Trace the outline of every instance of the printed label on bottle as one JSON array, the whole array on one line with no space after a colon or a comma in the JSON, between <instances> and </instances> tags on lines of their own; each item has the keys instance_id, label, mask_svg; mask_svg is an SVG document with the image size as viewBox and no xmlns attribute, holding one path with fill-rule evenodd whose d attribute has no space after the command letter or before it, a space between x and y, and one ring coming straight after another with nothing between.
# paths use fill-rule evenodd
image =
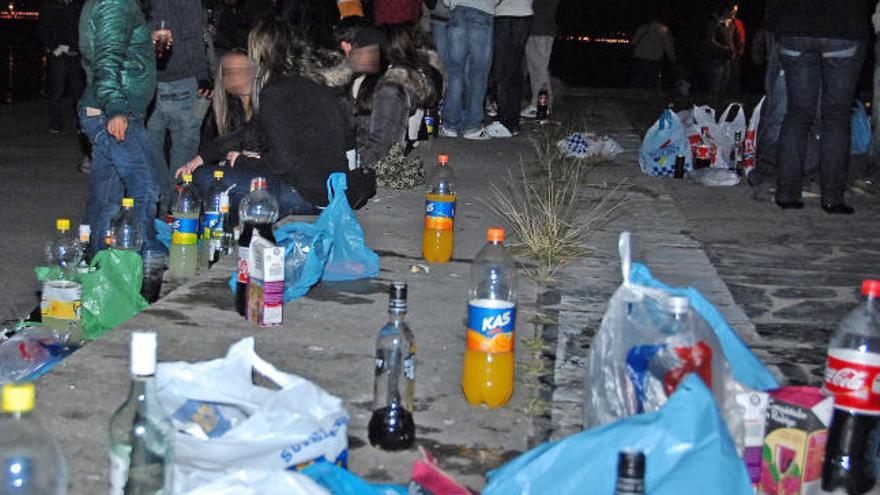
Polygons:
<instances>
[{"instance_id":1,"label":"printed label on bottle","mask_svg":"<svg viewBox=\"0 0 880 495\"><path fill-rule=\"evenodd\" d=\"M435 201L430 199L426 201L426 208L425 225L427 229L448 230L452 230L455 212L455 201Z\"/></svg>"},{"instance_id":2,"label":"printed label on bottle","mask_svg":"<svg viewBox=\"0 0 880 495\"><path fill-rule=\"evenodd\" d=\"M220 194L220 199L219 203L220 213L223 214L228 214L230 209L230 204L228 191L225 191Z\"/></svg>"},{"instance_id":3,"label":"printed label on bottle","mask_svg":"<svg viewBox=\"0 0 880 495\"><path fill-rule=\"evenodd\" d=\"M430 116L425 116L424 120L425 122L426 130L428 134L434 134L435 130L435 121L434 117Z\"/></svg>"},{"instance_id":4,"label":"printed label on bottle","mask_svg":"<svg viewBox=\"0 0 880 495\"><path fill-rule=\"evenodd\" d=\"M44 284L41 299L41 316L63 320L79 320L81 315L81 296L82 290L81 285L76 283L63 281L51 281Z\"/></svg>"},{"instance_id":5,"label":"printed label on bottle","mask_svg":"<svg viewBox=\"0 0 880 495\"><path fill-rule=\"evenodd\" d=\"M847 349L834 348L829 350L823 389L835 397L835 407L852 411L863 414L880 416L880 355L873 353L868 353Z\"/></svg>"},{"instance_id":6,"label":"printed label on bottle","mask_svg":"<svg viewBox=\"0 0 880 495\"><path fill-rule=\"evenodd\" d=\"M493 353L512 352L514 347L515 316L516 310L513 302L483 299L470 302L468 308L467 349L487 353Z\"/></svg>"},{"instance_id":7,"label":"printed label on bottle","mask_svg":"<svg viewBox=\"0 0 880 495\"><path fill-rule=\"evenodd\" d=\"M237 281L240 283L247 284L249 280L249 275L248 260L250 248L248 247L238 246L238 266Z\"/></svg>"},{"instance_id":8,"label":"printed label on bottle","mask_svg":"<svg viewBox=\"0 0 880 495\"><path fill-rule=\"evenodd\" d=\"M110 475L110 495L123 495L125 486L127 482L130 459L129 457L131 448L128 446L118 445L116 449L124 450L125 452L121 454L111 450L110 455L111 466Z\"/></svg>"},{"instance_id":9,"label":"printed label on bottle","mask_svg":"<svg viewBox=\"0 0 880 495\"><path fill-rule=\"evenodd\" d=\"M411 354L404 359L403 368L405 378L411 380L415 380L415 368L414 355Z\"/></svg>"},{"instance_id":10,"label":"printed label on bottle","mask_svg":"<svg viewBox=\"0 0 880 495\"><path fill-rule=\"evenodd\" d=\"M210 232L215 231L218 227L220 223L220 212L205 212L203 220L203 238L210 238Z\"/></svg>"},{"instance_id":11,"label":"printed label on bottle","mask_svg":"<svg viewBox=\"0 0 880 495\"><path fill-rule=\"evenodd\" d=\"M198 218L179 218L175 217L173 221L173 225L172 244L183 245L193 245L197 244L198 223Z\"/></svg>"}]
</instances>

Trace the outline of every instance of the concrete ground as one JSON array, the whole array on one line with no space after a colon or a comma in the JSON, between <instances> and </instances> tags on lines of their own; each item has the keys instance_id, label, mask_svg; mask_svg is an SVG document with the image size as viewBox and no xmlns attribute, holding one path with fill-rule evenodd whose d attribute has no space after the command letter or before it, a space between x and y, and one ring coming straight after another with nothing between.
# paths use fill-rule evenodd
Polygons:
<instances>
[{"instance_id":1,"label":"concrete ground","mask_svg":"<svg viewBox=\"0 0 880 495\"><path fill-rule=\"evenodd\" d=\"M627 150L614 162L591 167L581 181L581 211L586 212L593 196L619 184L629 203L618 215L584 239L587 255L564 266L553 282L536 284L523 278L520 285L516 393L508 407L490 411L467 406L459 390L468 264L481 244L485 227L501 222L486 207L490 183L502 186L508 171L534 159L528 140L540 132L533 127L520 138L477 143L440 138L418 152L430 159L439 152L449 153L457 174L460 193L454 262L421 273L410 272L420 258L422 192L382 190L358 216L367 234L368 244L382 256L382 271L376 280L318 286L305 297L285 306L285 325L274 329L257 329L236 316L225 281L229 271L220 266L195 278L116 331L82 349L38 383L41 415L60 439L71 466L71 493L96 493L105 490L107 473L107 423L114 408L124 399L127 387L127 338L131 330L156 330L160 336L160 361L220 358L232 342L253 334L259 354L277 366L310 379L343 399L350 414L350 469L373 481L405 482L416 451L389 454L371 448L366 440L372 385L373 340L385 317L385 285L400 278L410 281L410 314L418 345L416 411L418 442L436 454L442 466L474 488L483 486L485 472L538 443L581 430L584 364L607 302L621 280L616 244L620 230L632 230L636 243L635 258L646 262L660 279L672 284L696 286L709 298L780 379L792 383L818 384L829 333L843 314L858 302L857 288L863 278L880 276L877 201L872 198L854 198L857 215L846 218L825 216L814 201L802 212L783 212L770 203L752 201L747 187L709 188L689 182L645 177L638 169L637 155L642 133L660 113L661 103L649 97L625 92L585 91L566 95L564 124L609 134ZM22 213L0 210L0 225L16 239L0 246L0 271L7 282L0 297L17 303L7 313L14 316L34 303L32 267L39 257L34 247L51 229L54 209L79 212L86 182L73 168L77 160L75 142L49 141L33 121L42 108L35 104L21 119L19 136L12 145L1 144L12 158L0 164L9 179L1 186L19 198L28 218L27 228L21 224ZM38 158L45 168L30 173L29 160ZM34 193L33 176L41 177L45 192ZM534 336L543 339L544 350L534 351Z\"/></svg>"}]
</instances>

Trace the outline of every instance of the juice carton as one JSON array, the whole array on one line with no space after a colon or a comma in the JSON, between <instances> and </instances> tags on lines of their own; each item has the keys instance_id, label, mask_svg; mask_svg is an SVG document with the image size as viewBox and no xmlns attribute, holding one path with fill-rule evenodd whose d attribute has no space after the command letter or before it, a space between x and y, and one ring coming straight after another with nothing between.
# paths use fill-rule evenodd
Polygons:
<instances>
[{"instance_id":1,"label":"juice carton","mask_svg":"<svg viewBox=\"0 0 880 495\"><path fill-rule=\"evenodd\" d=\"M247 319L262 327L274 326L282 324L285 263L285 250L281 247L277 247L269 241L257 235L253 239L250 245L248 268L250 277L247 295Z\"/></svg>"},{"instance_id":2,"label":"juice carton","mask_svg":"<svg viewBox=\"0 0 880 495\"><path fill-rule=\"evenodd\" d=\"M813 387L785 387L771 393L766 419L766 434L764 442L762 457L760 493L771 495L812 495L820 493L822 466L833 405L833 399L822 394L820 389Z\"/></svg>"}]
</instances>

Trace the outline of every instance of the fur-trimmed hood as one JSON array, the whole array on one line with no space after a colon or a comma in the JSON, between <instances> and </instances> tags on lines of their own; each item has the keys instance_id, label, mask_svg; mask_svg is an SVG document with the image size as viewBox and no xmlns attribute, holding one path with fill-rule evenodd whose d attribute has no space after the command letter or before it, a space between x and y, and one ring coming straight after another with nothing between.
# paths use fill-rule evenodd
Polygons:
<instances>
[{"instance_id":1,"label":"fur-trimmed hood","mask_svg":"<svg viewBox=\"0 0 880 495\"><path fill-rule=\"evenodd\" d=\"M349 84L354 78L355 74L346 58L340 54L327 51L323 51L319 54L320 60L320 65L316 63L307 64L300 73L302 77L332 88L340 88Z\"/></svg>"},{"instance_id":2,"label":"fur-trimmed hood","mask_svg":"<svg viewBox=\"0 0 880 495\"><path fill-rule=\"evenodd\" d=\"M426 75L421 70L403 66L392 66L387 69L385 73L379 81L379 85L386 84L396 85L403 89L410 97L414 99L413 103L417 106L422 107L428 106L435 97L433 86Z\"/></svg>"}]
</instances>

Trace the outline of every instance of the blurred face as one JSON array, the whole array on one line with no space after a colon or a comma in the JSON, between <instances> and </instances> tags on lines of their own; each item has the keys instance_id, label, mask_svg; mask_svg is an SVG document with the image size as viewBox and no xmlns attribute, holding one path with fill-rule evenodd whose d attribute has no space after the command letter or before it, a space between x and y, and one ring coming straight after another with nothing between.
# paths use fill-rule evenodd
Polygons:
<instances>
[{"instance_id":1,"label":"blurred face","mask_svg":"<svg viewBox=\"0 0 880 495\"><path fill-rule=\"evenodd\" d=\"M358 73L371 74L379 72L380 54L379 45L370 45L363 47L351 47L346 54L349 62L353 70Z\"/></svg>"},{"instance_id":2,"label":"blurred face","mask_svg":"<svg viewBox=\"0 0 880 495\"><path fill-rule=\"evenodd\" d=\"M255 70L252 62L245 54L229 54L222 59L222 73L223 79L222 84L225 91L231 94L239 96L250 94L252 83L255 76Z\"/></svg>"}]
</instances>

